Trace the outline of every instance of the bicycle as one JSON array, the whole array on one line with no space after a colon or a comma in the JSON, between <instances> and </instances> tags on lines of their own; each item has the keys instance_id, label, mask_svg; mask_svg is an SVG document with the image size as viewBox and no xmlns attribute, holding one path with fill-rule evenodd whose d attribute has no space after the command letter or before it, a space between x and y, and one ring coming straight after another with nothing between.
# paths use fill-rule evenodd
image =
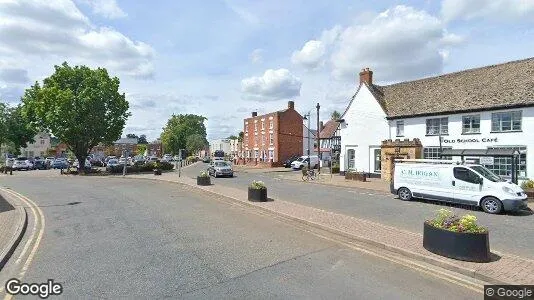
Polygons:
<instances>
[{"instance_id":1,"label":"bicycle","mask_svg":"<svg viewBox=\"0 0 534 300\"><path fill-rule=\"evenodd\" d=\"M303 175L302 177L303 181L314 180L318 179L317 178L317 175L315 171L312 169L310 170L303 170Z\"/></svg>"}]
</instances>

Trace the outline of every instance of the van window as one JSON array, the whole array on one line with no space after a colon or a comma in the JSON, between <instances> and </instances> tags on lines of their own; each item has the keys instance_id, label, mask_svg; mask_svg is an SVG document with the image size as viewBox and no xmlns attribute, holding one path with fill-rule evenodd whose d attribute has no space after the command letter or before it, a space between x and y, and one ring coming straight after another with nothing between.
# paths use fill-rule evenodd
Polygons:
<instances>
[{"instance_id":1,"label":"van window","mask_svg":"<svg viewBox=\"0 0 534 300\"><path fill-rule=\"evenodd\" d=\"M482 166L471 166L472 169L479 173L487 179L493 182L498 182L503 181L500 177L495 174L488 169Z\"/></svg>"},{"instance_id":2,"label":"van window","mask_svg":"<svg viewBox=\"0 0 534 300\"><path fill-rule=\"evenodd\" d=\"M476 182L479 177L477 174L470 170L466 168L460 167L455 167L453 171L454 175L456 179L471 183L476 183Z\"/></svg>"}]
</instances>

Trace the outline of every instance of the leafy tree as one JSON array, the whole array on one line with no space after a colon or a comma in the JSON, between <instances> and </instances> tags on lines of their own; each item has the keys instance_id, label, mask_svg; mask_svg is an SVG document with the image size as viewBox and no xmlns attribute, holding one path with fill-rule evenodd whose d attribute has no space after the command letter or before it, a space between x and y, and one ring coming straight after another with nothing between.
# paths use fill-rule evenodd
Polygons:
<instances>
[{"instance_id":1,"label":"leafy tree","mask_svg":"<svg viewBox=\"0 0 534 300\"><path fill-rule=\"evenodd\" d=\"M234 140L238 139L238 137L234 135L232 135L227 138L228 139Z\"/></svg>"},{"instance_id":2,"label":"leafy tree","mask_svg":"<svg viewBox=\"0 0 534 300\"><path fill-rule=\"evenodd\" d=\"M136 154L139 155L144 155L145 152L147 148L147 145L145 144L139 144L138 143L137 148Z\"/></svg>"},{"instance_id":3,"label":"leafy tree","mask_svg":"<svg viewBox=\"0 0 534 300\"><path fill-rule=\"evenodd\" d=\"M33 142L36 134L37 130L33 127L23 118L20 105L16 107L9 107L3 103L0 103L0 145L5 145L7 152L17 155L20 155L20 148L26 147L29 142Z\"/></svg>"},{"instance_id":4,"label":"leafy tree","mask_svg":"<svg viewBox=\"0 0 534 300\"><path fill-rule=\"evenodd\" d=\"M139 137L135 134L130 133L125 136L128 138L134 138L138 139Z\"/></svg>"},{"instance_id":5,"label":"leafy tree","mask_svg":"<svg viewBox=\"0 0 534 300\"><path fill-rule=\"evenodd\" d=\"M335 110L335 111L332 112L331 117L332 120L339 120L341 118L341 114L339 112Z\"/></svg>"},{"instance_id":6,"label":"leafy tree","mask_svg":"<svg viewBox=\"0 0 534 300\"><path fill-rule=\"evenodd\" d=\"M142 134L144 135L140 135L138 139L138 144L148 144L148 142L146 136L147 135Z\"/></svg>"},{"instance_id":7,"label":"leafy tree","mask_svg":"<svg viewBox=\"0 0 534 300\"><path fill-rule=\"evenodd\" d=\"M178 154L180 149L186 149L187 144L186 137L196 134L200 134L205 140L206 134L206 129L204 123L207 119L202 116L191 114L182 114L178 115L172 115L168 121L161 135L161 140L166 153L170 153L174 155Z\"/></svg>"},{"instance_id":8,"label":"leafy tree","mask_svg":"<svg viewBox=\"0 0 534 300\"><path fill-rule=\"evenodd\" d=\"M131 115L128 111L129 106L124 94L119 94L119 86L120 82L118 78L109 76L107 70L103 68L91 69L85 66L70 67L65 61L61 66L55 66L55 73L43 80L42 86L37 82L30 88L26 90L22 100L23 104L22 111L25 118L37 127L48 129L51 133L62 141L75 156L79 162L80 172L83 172L83 166L90 150L100 143L109 144L120 138L127 119Z\"/></svg>"},{"instance_id":9,"label":"leafy tree","mask_svg":"<svg viewBox=\"0 0 534 300\"><path fill-rule=\"evenodd\" d=\"M242 130L240 133L239 131L238 141L241 142L243 141L244 137L244 133Z\"/></svg>"},{"instance_id":10,"label":"leafy tree","mask_svg":"<svg viewBox=\"0 0 534 300\"><path fill-rule=\"evenodd\" d=\"M188 136L186 140L186 150L190 153L192 154L204 149L207 143L205 137L200 134L195 134Z\"/></svg>"}]
</instances>

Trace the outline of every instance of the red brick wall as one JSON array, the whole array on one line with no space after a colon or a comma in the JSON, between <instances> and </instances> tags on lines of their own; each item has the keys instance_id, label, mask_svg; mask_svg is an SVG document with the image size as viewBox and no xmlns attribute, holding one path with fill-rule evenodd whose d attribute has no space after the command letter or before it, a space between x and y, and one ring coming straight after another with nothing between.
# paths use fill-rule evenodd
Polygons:
<instances>
[{"instance_id":1,"label":"red brick wall","mask_svg":"<svg viewBox=\"0 0 534 300\"><path fill-rule=\"evenodd\" d=\"M293 109L289 109L279 115L279 127L277 141L276 140L278 151L278 161L283 161L293 155L302 155L303 147L303 120L301 115Z\"/></svg>"}]
</instances>

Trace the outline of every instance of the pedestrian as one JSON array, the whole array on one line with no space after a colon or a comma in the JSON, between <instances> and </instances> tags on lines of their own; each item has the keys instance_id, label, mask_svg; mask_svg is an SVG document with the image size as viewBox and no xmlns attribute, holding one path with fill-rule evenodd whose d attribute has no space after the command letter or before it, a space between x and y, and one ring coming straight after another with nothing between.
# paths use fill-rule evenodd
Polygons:
<instances>
[{"instance_id":1,"label":"pedestrian","mask_svg":"<svg viewBox=\"0 0 534 300\"><path fill-rule=\"evenodd\" d=\"M6 174L8 169L10 173L10 175L12 175L14 160L10 158L8 158L6 162Z\"/></svg>"}]
</instances>

